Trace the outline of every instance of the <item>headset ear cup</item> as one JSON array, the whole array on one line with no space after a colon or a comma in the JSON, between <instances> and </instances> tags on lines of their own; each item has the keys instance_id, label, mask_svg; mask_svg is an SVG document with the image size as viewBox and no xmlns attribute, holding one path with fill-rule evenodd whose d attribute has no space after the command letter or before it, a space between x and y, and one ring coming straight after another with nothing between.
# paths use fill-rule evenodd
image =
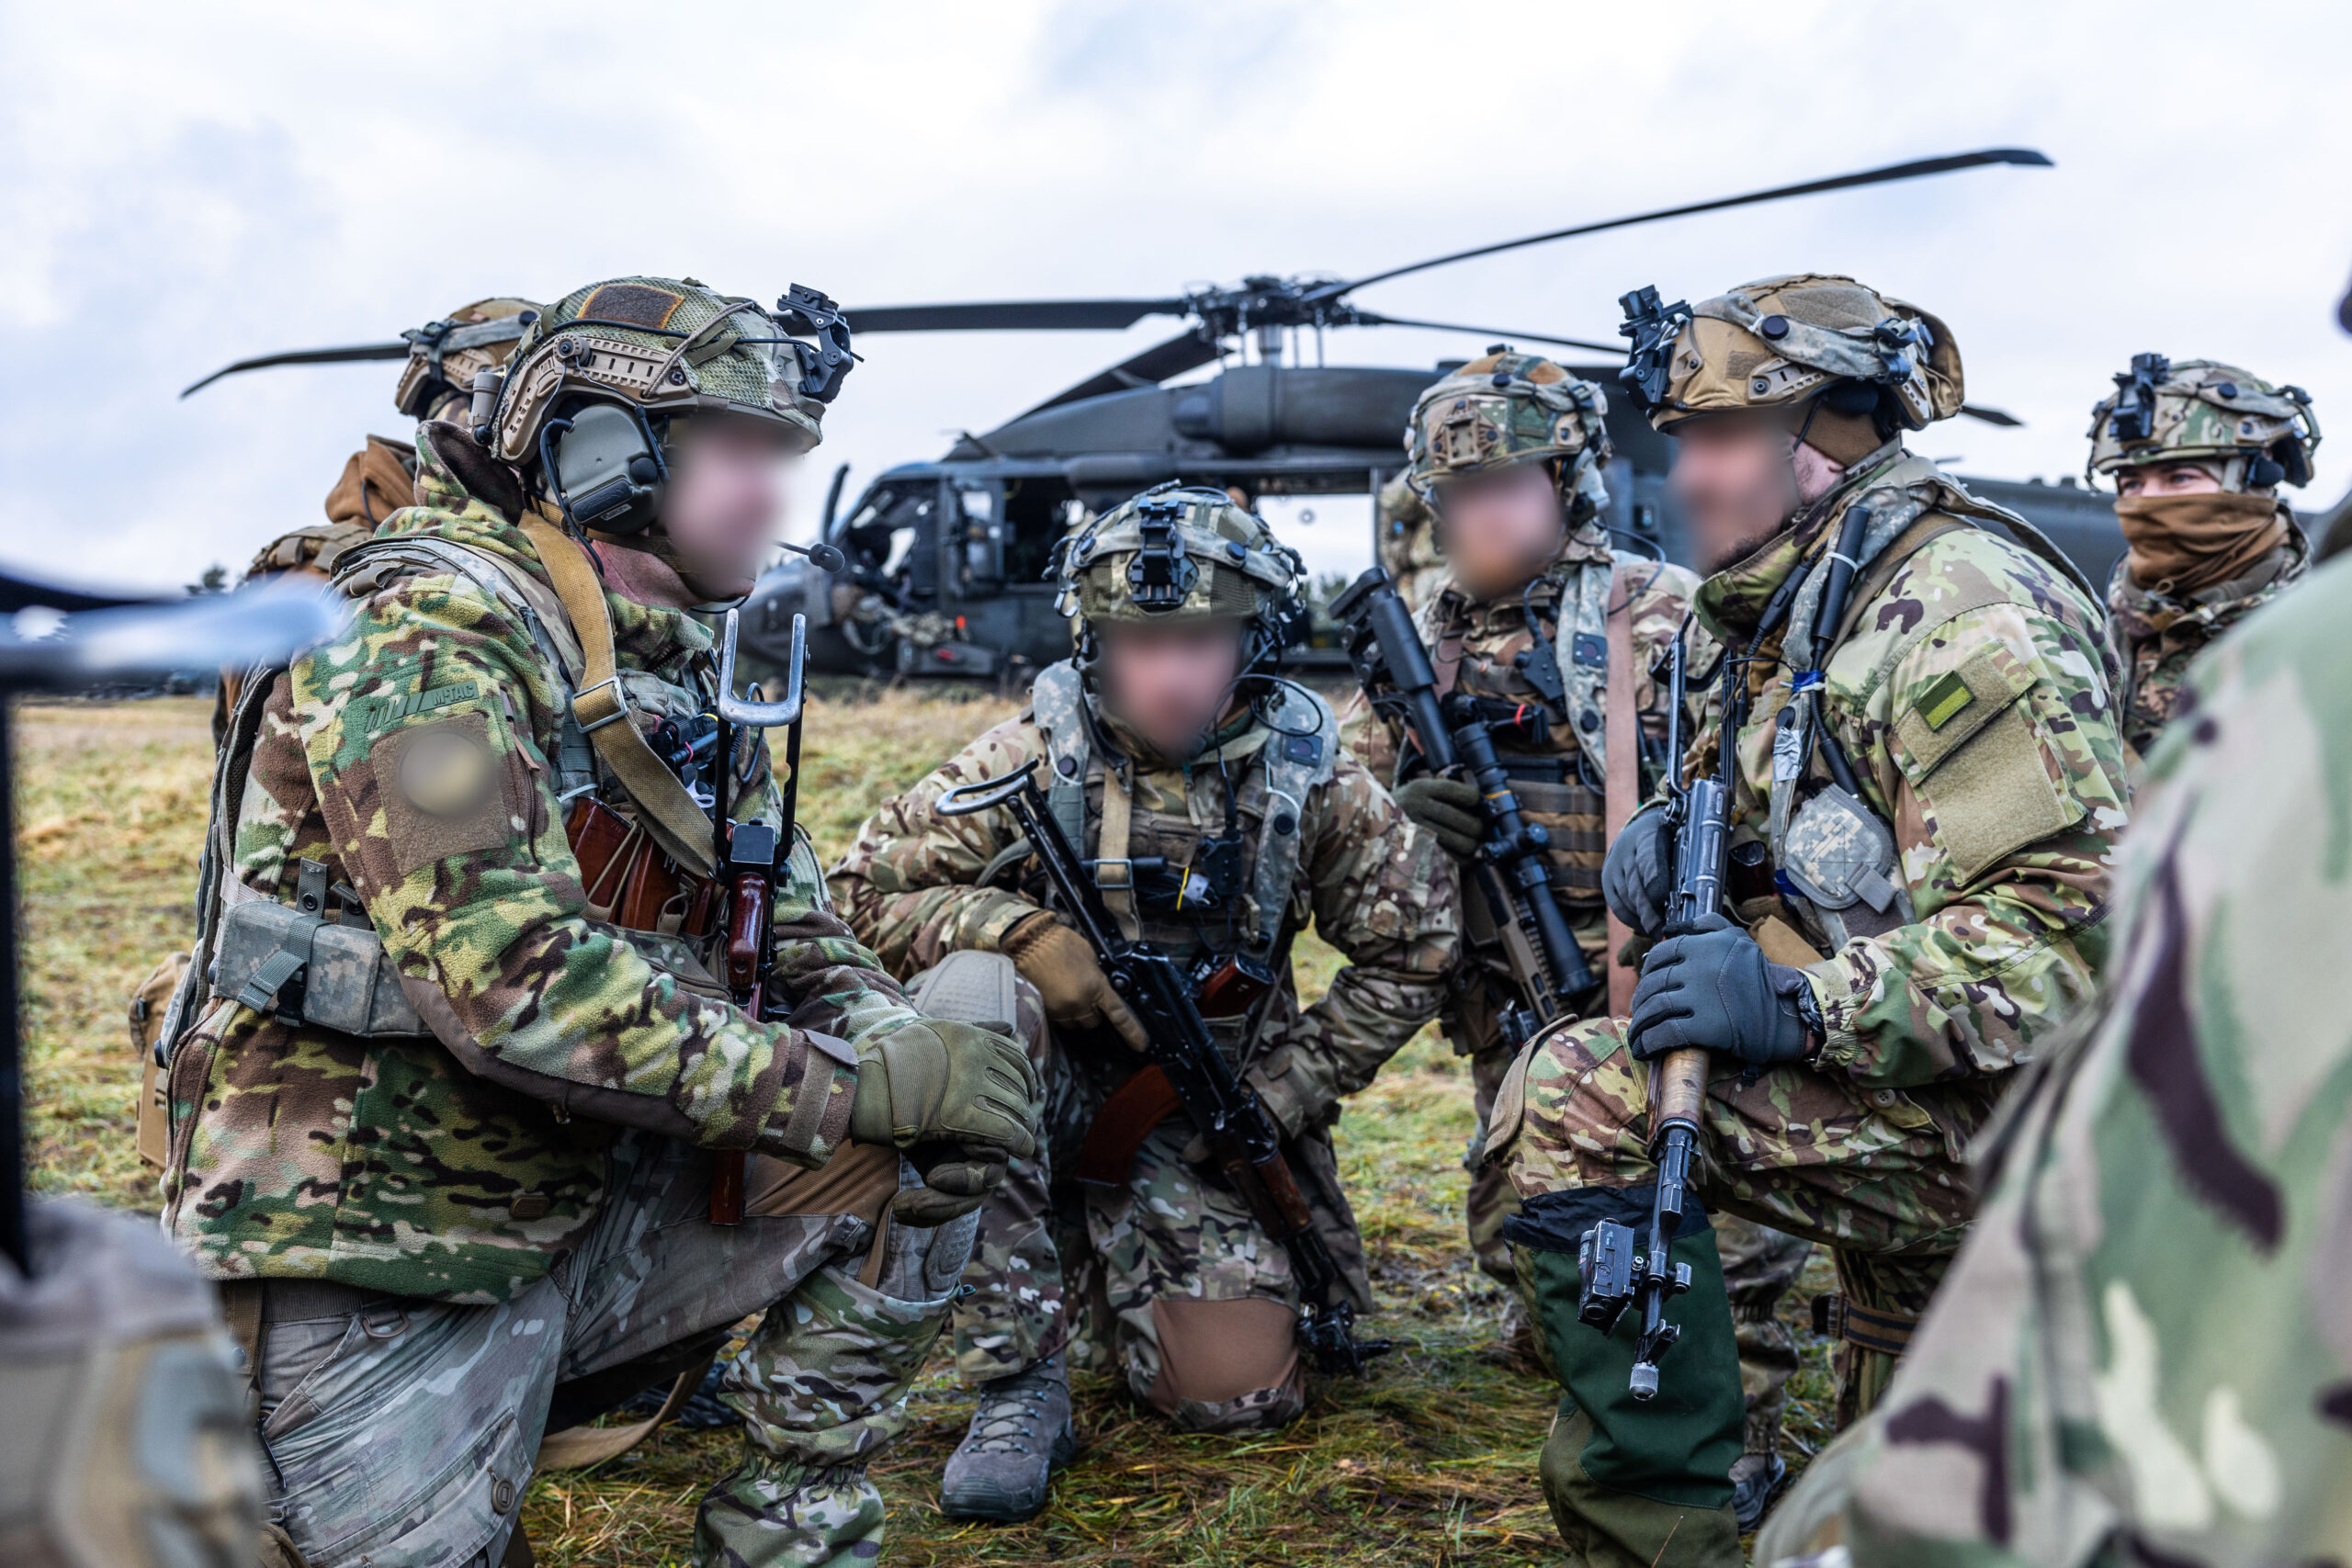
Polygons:
<instances>
[{"instance_id":1,"label":"headset ear cup","mask_svg":"<svg viewBox=\"0 0 2352 1568\"><path fill-rule=\"evenodd\" d=\"M2246 472L2246 483L2249 489L2266 489L2274 487L2290 477L2288 468L2276 459L2268 456L2256 456L2249 460Z\"/></svg>"}]
</instances>

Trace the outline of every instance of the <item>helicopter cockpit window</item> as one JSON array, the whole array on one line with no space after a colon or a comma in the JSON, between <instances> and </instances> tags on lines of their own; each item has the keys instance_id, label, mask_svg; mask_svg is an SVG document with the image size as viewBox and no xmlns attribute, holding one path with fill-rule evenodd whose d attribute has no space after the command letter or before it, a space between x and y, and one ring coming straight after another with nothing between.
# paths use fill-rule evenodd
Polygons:
<instances>
[{"instance_id":1,"label":"helicopter cockpit window","mask_svg":"<svg viewBox=\"0 0 2352 1568\"><path fill-rule=\"evenodd\" d=\"M1066 481L1056 476L1007 479L1004 489L1002 555L1004 579L1009 586L1044 588L1044 577L1054 546L1064 535L1086 520L1087 513Z\"/></svg>"},{"instance_id":2,"label":"helicopter cockpit window","mask_svg":"<svg viewBox=\"0 0 2352 1568\"><path fill-rule=\"evenodd\" d=\"M852 572L870 585L902 584L914 562L924 524L934 505L933 490L929 484L910 487L884 486L871 491L842 528L836 541L850 558Z\"/></svg>"}]
</instances>

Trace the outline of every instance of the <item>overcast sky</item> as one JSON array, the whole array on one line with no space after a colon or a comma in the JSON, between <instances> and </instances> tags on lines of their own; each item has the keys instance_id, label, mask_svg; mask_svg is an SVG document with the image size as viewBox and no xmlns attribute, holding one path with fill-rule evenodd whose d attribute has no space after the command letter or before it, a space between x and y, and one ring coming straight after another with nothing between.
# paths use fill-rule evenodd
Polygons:
<instances>
[{"instance_id":1,"label":"overcast sky","mask_svg":"<svg viewBox=\"0 0 2352 1568\"><path fill-rule=\"evenodd\" d=\"M85 582L174 585L309 520L363 432L401 433L385 364L241 376L181 403L176 389L223 362L264 350L379 339L488 293L549 297L615 273L692 274L727 290L770 298L797 279L855 303L1162 292L1258 272L1352 274L1523 232L1934 153L2014 143L2045 150L2055 170L1988 170L1673 222L1474 262L1367 290L1370 309L1611 339L1618 294L1645 281L1693 299L1776 271L1842 270L1941 314L1964 350L1969 394L2027 420L2016 433L1959 421L1916 442L1973 472L2017 478L2079 470L2088 407L2135 350L2220 357L2309 388L2335 436L2302 503L2325 506L2352 485L2352 344L2332 322L2352 259L2352 9L2340 5L1782 2L1775 6L1238 3L841 5L36 4L0 0L0 191L8 215L0 253L0 562ZM836 461L862 479L988 425L1172 330L1155 319L1125 333L870 336L802 485L795 532L807 531ZM1420 367L1483 346L1461 336L1384 328L1333 335L1332 359ZM1366 553L1363 502L1322 501L1302 540L1319 567L1350 568Z\"/></svg>"}]
</instances>

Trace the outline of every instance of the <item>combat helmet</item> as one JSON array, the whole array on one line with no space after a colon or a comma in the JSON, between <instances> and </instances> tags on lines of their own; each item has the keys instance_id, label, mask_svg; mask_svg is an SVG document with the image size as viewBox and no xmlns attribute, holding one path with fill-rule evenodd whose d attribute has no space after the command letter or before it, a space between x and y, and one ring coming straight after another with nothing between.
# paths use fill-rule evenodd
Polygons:
<instances>
[{"instance_id":1,"label":"combat helmet","mask_svg":"<svg viewBox=\"0 0 2352 1568\"><path fill-rule=\"evenodd\" d=\"M394 393L395 405L406 417L420 421L443 416L461 418L464 407L446 411L443 405L469 395L477 373L503 367L514 353L515 344L537 318L541 307L527 299L500 297L478 300L451 310L446 317L401 333L411 348Z\"/></svg>"},{"instance_id":2,"label":"combat helmet","mask_svg":"<svg viewBox=\"0 0 2352 1568\"><path fill-rule=\"evenodd\" d=\"M2205 359L2175 363L2154 353L2134 355L2129 369L2113 377L2117 390L2096 405L2089 434L2092 445L2086 473L2111 475L2125 468L2173 461L2211 461L2227 491L2267 491L2282 482L2301 487L2312 479L2312 457L2321 438L2309 394L2297 386L2275 386L2236 367Z\"/></svg>"},{"instance_id":3,"label":"combat helmet","mask_svg":"<svg viewBox=\"0 0 2352 1568\"><path fill-rule=\"evenodd\" d=\"M1229 620L1247 624L1242 673L1270 672L1305 626L1304 563L1297 552L1280 543L1265 522L1222 490L1169 480L1131 499L1068 535L1056 547L1046 576L1059 587L1057 607L1080 622L1078 663L1090 672L1101 651L1093 630L1105 623L1158 624Z\"/></svg>"},{"instance_id":4,"label":"combat helmet","mask_svg":"<svg viewBox=\"0 0 2352 1568\"><path fill-rule=\"evenodd\" d=\"M1849 464L1895 435L1957 414L1965 398L1961 356L1951 331L1934 315L1841 276L1807 273L1754 281L1696 305L1662 303L1657 288L1645 287L1620 298L1626 319L1618 330L1632 344L1619 381L1661 433L1693 419L1736 411L1785 409L1792 427L1836 460Z\"/></svg>"},{"instance_id":5,"label":"combat helmet","mask_svg":"<svg viewBox=\"0 0 2352 1568\"><path fill-rule=\"evenodd\" d=\"M1551 463L1572 525L1596 514L1608 500L1601 475L1611 451L1603 422L1607 399L1600 387L1576 378L1548 358L1513 352L1507 344L1498 344L1427 389L1417 400L1405 436L1410 486L1425 500L1448 477L1537 460Z\"/></svg>"},{"instance_id":6,"label":"combat helmet","mask_svg":"<svg viewBox=\"0 0 2352 1568\"><path fill-rule=\"evenodd\" d=\"M821 414L851 365L848 325L829 298L795 285L772 313L750 298L720 295L696 280L631 276L589 285L548 306L524 331L508 367L477 375L471 417L476 438L544 488L572 525L614 536L640 533L654 522L666 471L671 420L721 411L772 422L803 451L820 441Z\"/></svg>"}]
</instances>

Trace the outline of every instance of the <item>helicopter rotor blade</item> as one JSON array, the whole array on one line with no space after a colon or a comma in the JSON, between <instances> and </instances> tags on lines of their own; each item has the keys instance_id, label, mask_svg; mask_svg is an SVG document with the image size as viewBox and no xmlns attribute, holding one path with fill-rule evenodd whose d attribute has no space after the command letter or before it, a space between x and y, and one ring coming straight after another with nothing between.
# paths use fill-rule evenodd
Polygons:
<instances>
[{"instance_id":1,"label":"helicopter rotor blade","mask_svg":"<svg viewBox=\"0 0 2352 1568\"><path fill-rule=\"evenodd\" d=\"M1155 384L1220 358L1219 344L1197 333L1188 332L1157 344L1083 381L1025 411L1019 418L1088 398Z\"/></svg>"},{"instance_id":2,"label":"helicopter rotor blade","mask_svg":"<svg viewBox=\"0 0 2352 1568\"><path fill-rule=\"evenodd\" d=\"M1870 170L1575 226L1465 250L1380 272L1330 288L1329 295L1335 298L1375 283L1454 263L1553 241L1664 220L1813 194L1901 181L1973 167L2004 164L2026 167L2053 167L2052 159L2036 150L2018 148L2000 148L1903 163Z\"/></svg>"},{"instance_id":3,"label":"helicopter rotor blade","mask_svg":"<svg viewBox=\"0 0 2352 1568\"><path fill-rule=\"evenodd\" d=\"M1359 311L1353 323L1357 325L1395 326L1462 333L1501 341L1529 341L1606 354L1614 356L1625 353L1625 345L1567 338L1536 333L1391 316L1366 311Z\"/></svg>"},{"instance_id":4,"label":"helicopter rotor blade","mask_svg":"<svg viewBox=\"0 0 2352 1568\"><path fill-rule=\"evenodd\" d=\"M189 385L177 395L183 399L221 378L241 372L286 365L345 363L404 359L411 353L411 345L404 340L387 343L308 350L291 351L243 359L227 366Z\"/></svg>"},{"instance_id":5,"label":"helicopter rotor blade","mask_svg":"<svg viewBox=\"0 0 2352 1568\"><path fill-rule=\"evenodd\" d=\"M1009 330L1120 330L1150 314L1187 314L1190 302L1181 298L1041 300L961 303L854 309L845 312L854 334L888 332Z\"/></svg>"},{"instance_id":6,"label":"helicopter rotor blade","mask_svg":"<svg viewBox=\"0 0 2352 1568\"><path fill-rule=\"evenodd\" d=\"M1996 427L2008 428L2022 428L2026 422L2003 410L1986 405L1962 404L1960 413Z\"/></svg>"}]
</instances>

